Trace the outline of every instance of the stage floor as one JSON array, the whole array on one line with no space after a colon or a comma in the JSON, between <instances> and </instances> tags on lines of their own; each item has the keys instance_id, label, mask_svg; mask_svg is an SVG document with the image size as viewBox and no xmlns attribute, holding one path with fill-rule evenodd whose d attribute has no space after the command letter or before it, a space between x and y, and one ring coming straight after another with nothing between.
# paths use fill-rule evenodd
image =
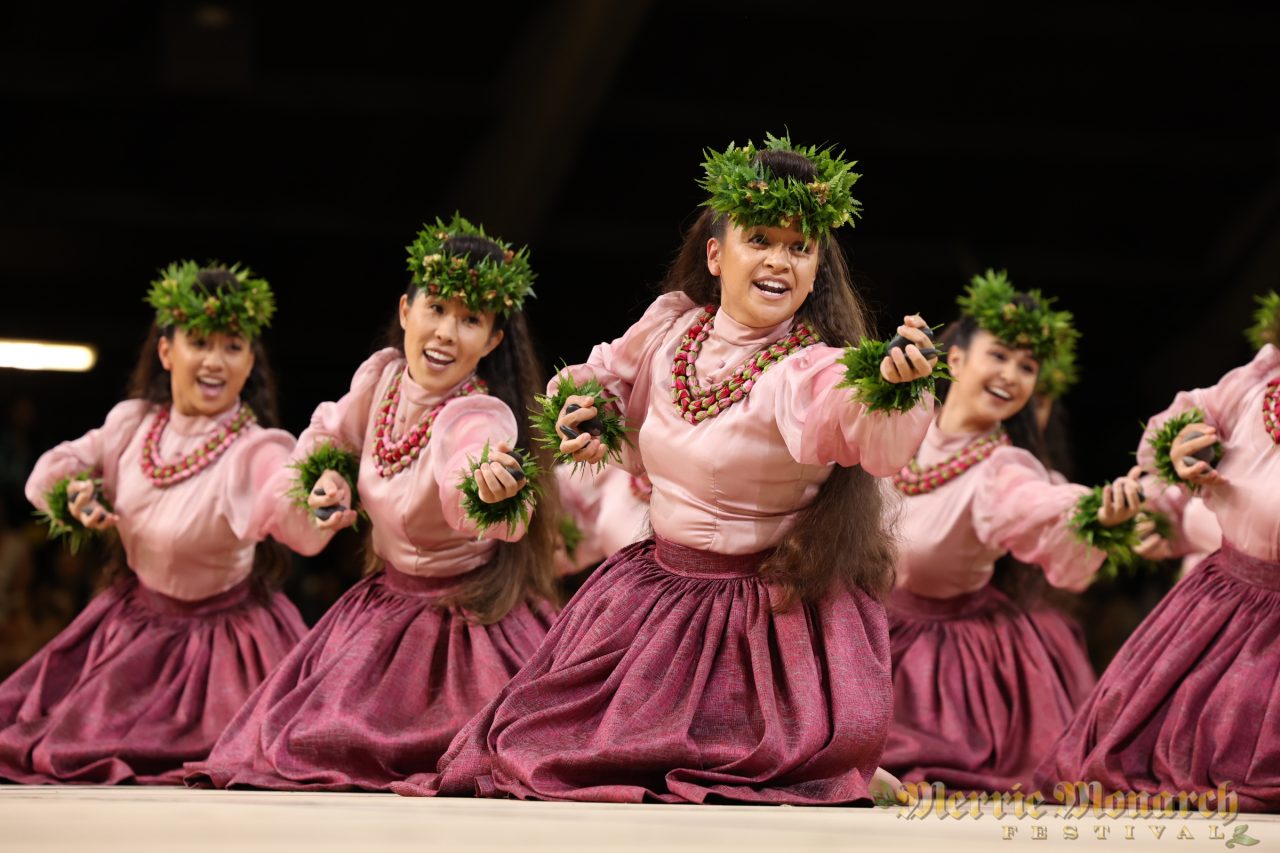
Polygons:
<instances>
[{"instance_id":1,"label":"stage floor","mask_svg":"<svg viewBox=\"0 0 1280 853\"><path fill-rule=\"evenodd\" d=\"M1280 816L1238 815L1235 820L1065 817L996 817L988 811L978 818L905 817L893 809L576 804L460 799L409 799L391 795L197 791L168 788L4 787L0 787L0 851L165 851L237 853L260 850L321 852L461 850L679 850L702 851L882 850L948 853L1054 847L1136 850L1224 850L1242 825L1259 850L1280 849ZM1231 849L1248 844L1242 837Z\"/></svg>"}]
</instances>

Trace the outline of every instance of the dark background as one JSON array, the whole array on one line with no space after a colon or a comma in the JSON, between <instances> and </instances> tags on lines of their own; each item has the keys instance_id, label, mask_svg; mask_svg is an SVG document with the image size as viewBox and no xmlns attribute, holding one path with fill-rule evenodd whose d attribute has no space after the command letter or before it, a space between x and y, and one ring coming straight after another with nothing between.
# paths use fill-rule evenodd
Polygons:
<instances>
[{"instance_id":1,"label":"dark background","mask_svg":"<svg viewBox=\"0 0 1280 853\"><path fill-rule=\"evenodd\" d=\"M1272 4L1203 4L1196 14L1173 14L1167 4L1036 5L1033 15L983 3L799 3L558 0L541 4L347 4L330 14L318 3L17 3L0 10L0 335L94 342L100 365L88 375L0 373L0 401L10 421L8 467L28 470L38 451L98 424L121 393L151 315L141 300L157 268L176 258L242 260L272 281L281 311L266 338L278 374L285 427L298 432L317 403L338 397L389 319L406 278L404 248L424 219L460 210L511 241L530 244L539 296L529 309L546 363L582 360L594 342L619 335L641 312L698 204L701 150L789 129L797 142L836 142L859 161L864 218L840 237L885 335L904 311L943 323L968 277L988 267L1007 268L1016 285L1056 295L1082 328L1082 384L1067 397L1080 481L1095 482L1126 470L1144 418L1163 408L1179 388L1207 384L1251 355L1243 337L1255 294L1280 284L1280 14Z\"/></svg>"}]
</instances>

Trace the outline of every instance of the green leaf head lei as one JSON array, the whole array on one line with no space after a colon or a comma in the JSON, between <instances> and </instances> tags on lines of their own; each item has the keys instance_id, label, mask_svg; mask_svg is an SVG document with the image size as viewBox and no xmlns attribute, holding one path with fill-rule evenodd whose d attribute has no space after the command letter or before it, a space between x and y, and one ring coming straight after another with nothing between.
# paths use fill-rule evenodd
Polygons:
<instances>
[{"instance_id":1,"label":"green leaf head lei","mask_svg":"<svg viewBox=\"0 0 1280 853\"><path fill-rule=\"evenodd\" d=\"M974 276L969 287L956 301L963 313L1005 345L1031 351L1041 366L1037 390L1057 397L1076 380L1075 349L1079 333L1072 324L1073 316L1069 311L1054 310L1051 306L1055 299L1043 296L1038 289L1022 293L1015 289L1004 271L989 270L983 275Z\"/></svg>"},{"instance_id":2,"label":"green leaf head lei","mask_svg":"<svg viewBox=\"0 0 1280 853\"><path fill-rule=\"evenodd\" d=\"M241 335L250 340L256 339L269 324L276 310L273 293L266 280L258 277L247 267L210 262L203 267L191 260L172 263L160 271L160 278L153 282L145 300L156 311L155 322L160 329L175 327L195 335L204 336L217 332Z\"/></svg>"},{"instance_id":3,"label":"green leaf head lei","mask_svg":"<svg viewBox=\"0 0 1280 853\"><path fill-rule=\"evenodd\" d=\"M1280 347L1280 295L1275 291L1270 291L1266 294L1254 298L1259 306L1254 313L1254 324L1246 332L1246 336L1255 349L1260 349L1267 344Z\"/></svg>"},{"instance_id":4,"label":"green leaf head lei","mask_svg":"<svg viewBox=\"0 0 1280 853\"><path fill-rule=\"evenodd\" d=\"M473 311L496 314L505 317L521 310L525 299L534 296L532 287L535 276L529 265L527 246L516 250L509 244L485 233L483 227L474 225L456 212L448 223L437 217L435 224L426 224L409 246L407 263L413 282L428 294L444 300L459 298ZM500 257L475 248L477 241L485 241L500 249Z\"/></svg>"},{"instance_id":5,"label":"green leaf head lei","mask_svg":"<svg viewBox=\"0 0 1280 853\"><path fill-rule=\"evenodd\" d=\"M1074 347L1062 349L1057 359L1049 359L1042 362L1037 380L1036 393L1054 400L1060 399L1078 380L1078 370L1076 364Z\"/></svg>"},{"instance_id":6,"label":"green leaf head lei","mask_svg":"<svg viewBox=\"0 0 1280 853\"><path fill-rule=\"evenodd\" d=\"M844 160L844 152L836 152L834 147L794 146L787 134L779 138L766 133L765 145L759 148L750 140L744 147L732 142L724 152L704 151L705 176L698 183L710 196L702 203L722 216L728 216L741 228L784 225L796 228L811 239L822 239L842 225L851 224L861 214L861 203L851 196L851 188L861 176L851 170L857 162ZM770 152L783 152L806 158L813 165L814 177L807 182L793 177L775 175L761 155Z\"/></svg>"}]
</instances>

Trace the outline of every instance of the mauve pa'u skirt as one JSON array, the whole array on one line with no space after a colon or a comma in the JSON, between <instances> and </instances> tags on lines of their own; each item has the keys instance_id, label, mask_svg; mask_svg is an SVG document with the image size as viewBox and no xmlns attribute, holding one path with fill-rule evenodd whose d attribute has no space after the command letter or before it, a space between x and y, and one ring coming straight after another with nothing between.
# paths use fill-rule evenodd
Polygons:
<instances>
[{"instance_id":1,"label":"mauve pa'u skirt","mask_svg":"<svg viewBox=\"0 0 1280 853\"><path fill-rule=\"evenodd\" d=\"M274 594L266 605L251 596L249 579L214 597L186 602L147 589L133 577L97 595L73 622L0 686L0 779L27 784L68 783L97 784L182 784L184 763L203 758L247 698L307 630L296 609L283 595Z\"/></svg>"},{"instance_id":2,"label":"mauve pa'u skirt","mask_svg":"<svg viewBox=\"0 0 1280 853\"><path fill-rule=\"evenodd\" d=\"M537 648L555 615L549 605L520 605L490 626L471 622L454 608L441 607L436 602L461 582L459 578L436 579L406 574L389 566L357 583L341 597L241 709L206 760L192 765L186 783L199 787L345 791L356 790L381 791L419 769L434 766L460 728L496 694Z\"/></svg>"},{"instance_id":3,"label":"mauve pa'u skirt","mask_svg":"<svg viewBox=\"0 0 1280 853\"><path fill-rule=\"evenodd\" d=\"M1059 782L1099 782L1106 792L1208 792L1225 783L1238 794L1241 811L1280 812L1280 563L1256 559L1225 544L1178 583L1124 644L1070 726L1036 773L1037 782L1048 797Z\"/></svg>"},{"instance_id":4,"label":"mauve pa'u skirt","mask_svg":"<svg viewBox=\"0 0 1280 853\"><path fill-rule=\"evenodd\" d=\"M627 546L604 563L575 595L532 658L490 704L461 731L434 773L423 773L391 788L406 795L486 795L548 800L834 804L866 801L892 712L887 627L883 606L862 592L840 591L817 603L774 612L774 592L756 574L764 555L725 556L651 540Z\"/></svg>"},{"instance_id":5,"label":"mauve pa'u skirt","mask_svg":"<svg viewBox=\"0 0 1280 853\"><path fill-rule=\"evenodd\" d=\"M975 592L944 599L927 598L898 589L888 602L893 668L894 714L882 765L905 782L940 782L957 791L1009 791L1016 782L1029 787L1037 765L1065 729L1096 680L1077 623L1051 607L1022 608L990 585Z\"/></svg>"}]
</instances>

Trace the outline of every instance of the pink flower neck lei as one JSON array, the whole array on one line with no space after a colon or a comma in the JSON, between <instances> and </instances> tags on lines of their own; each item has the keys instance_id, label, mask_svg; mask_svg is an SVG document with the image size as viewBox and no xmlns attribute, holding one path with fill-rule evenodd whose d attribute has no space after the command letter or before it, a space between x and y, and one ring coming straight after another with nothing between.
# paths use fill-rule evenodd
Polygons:
<instances>
[{"instance_id":1,"label":"pink flower neck lei","mask_svg":"<svg viewBox=\"0 0 1280 853\"><path fill-rule=\"evenodd\" d=\"M222 424L213 437L179 460L167 462L160 458L159 451L160 440L171 416L171 407L165 406L158 411L144 442L141 463L142 470L153 485L159 488L165 488L187 480L209 467L242 435L246 426L256 422L256 417L249 405L241 404L234 415Z\"/></svg>"},{"instance_id":2,"label":"pink flower neck lei","mask_svg":"<svg viewBox=\"0 0 1280 853\"><path fill-rule=\"evenodd\" d=\"M683 419L695 425L719 414L748 396L760 374L799 350L820 342L815 332L806 324L800 324L789 335L749 357L726 379L707 389L702 388L697 380L696 363L703 342L708 338L713 327L717 306L708 304L698 316L684 337L675 355L670 386L672 399Z\"/></svg>"},{"instance_id":3,"label":"pink flower neck lei","mask_svg":"<svg viewBox=\"0 0 1280 853\"><path fill-rule=\"evenodd\" d=\"M1267 382L1267 389L1262 402L1262 414L1264 428L1275 444L1280 444L1280 376Z\"/></svg>"},{"instance_id":4,"label":"pink flower neck lei","mask_svg":"<svg viewBox=\"0 0 1280 853\"><path fill-rule=\"evenodd\" d=\"M389 383L379 408L372 458L376 469L383 478L393 477L410 466L430 440L433 425L436 418L445 405L453 398L487 393L487 388L482 381L474 377L468 380L452 395L427 412L398 441L391 440L391 432L401 397L401 384L404 373L398 373Z\"/></svg>"},{"instance_id":5,"label":"pink flower neck lei","mask_svg":"<svg viewBox=\"0 0 1280 853\"><path fill-rule=\"evenodd\" d=\"M1002 427L976 439L944 461L922 469L914 458L900 471L891 478L895 486L903 494L914 496L930 492L958 477L989 457L997 448L1012 443Z\"/></svg>"}]
</instances>

